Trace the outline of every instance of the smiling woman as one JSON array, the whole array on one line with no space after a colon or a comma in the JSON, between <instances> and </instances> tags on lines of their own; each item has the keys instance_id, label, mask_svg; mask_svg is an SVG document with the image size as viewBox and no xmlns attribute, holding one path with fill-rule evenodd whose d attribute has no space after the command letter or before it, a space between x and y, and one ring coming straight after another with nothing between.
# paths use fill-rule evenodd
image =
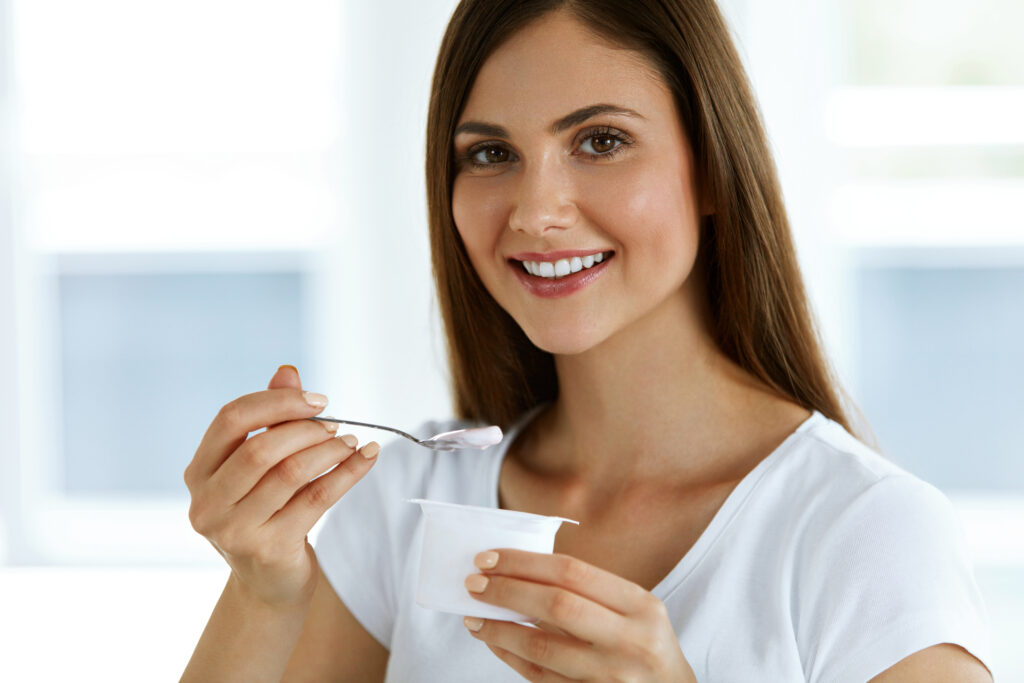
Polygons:
<instances>
[{"instance_id":1,"label":"smiling woman","mask_svg":"<svg viewBox=\"0 0 1024 683\"><path fill-rule=\"evenodd\" d=\"M423 453L404 443L358 456L301 420L324 406L325 397L303 393L294 369L279 369L267 391L239 398L217 415L185 477L195 492L192 519L235 569L189 672L212 680L225 642L279 672L290 649L285 678L421 681L519 680L770 681L989 681L985 616L951 504L939 491L885 460L851 433L805 297L773 162L746 78L714 0L635 0L625 14L620 0L463 0L452 17L437 62L428 119L427 176L431 245L440 305L449 343L456 417L423 425L429 434L486 422L501 425L507 438L483 452ZM483 547L464 583L472 598L531 617L528 624L458 617L414 604L424 529L410 498L578 519L558 535L552 554ZM328 506L332 507L311 554L304 533ZM335 461L340 466L302 489L306 472ZM245 442L242 431L272 423L266 433Z\"/></svg>"},{"instance_id":2,"label":"smiling woman","mask_svg":"<svg viewBox=\"0 0 1024 683\"><path fill-rule=\"evenodd\" d=\"M608 223L624 225L618 215L641 217L653 261L620 261L621 273L646 288L658 285L636 280L639 272L663 272L682 281L692 264L666 261L672 256L697 259L668 247L689 233L689 251L701 245L697 268L706 272L686 287L707 286L700 298L731 304L709 310L718 345L768 386L822 408L825 414L849 427L815 341L775 173L745 76L722 24L720 36L707 30L721 20L714 6L643 8L635 23L602 11L598 4L571 4L593 46L583 62L560 42L539 42L539 57L524 60L521 37L514 30L552 7L545 3L525 3L485 33L466 32L467 45L452 54L473 57L439 62L436 82L431 117L462 110L457 120L428 122L428 187L435 272L452 350L450 357L461 412L483 420L504 424L537 403L555 397L550 352L490 288L487 271L478 268L480 229L459 232L466 252L454 243L450 225L547 221L546 243L611 252L610 235L587 236L601 242L562 244L558 220L575 220L572 211L592 211ZM530 215L542 198L522 183L533 183L547 193L580 191L581 196L547 209L558 213L547 216ZM649 42L646 21L676 21L677 30L661 30L663 43ZM678 230L666 216L692 218L688 232ZM470 307L444 305L450 291L474 305ZM578 64L570 80L552 64ZM508 192L522 192L524 200L511 212ZM490 217L460 219L459 212L493 212ZM593 318L577 304L575 314ZM653 208L663 219L651 222ZM694 198L699 177L702 196ZM491 55L481 66L478 55ZM736 125L722 124L727 115ZM482 283L492 297L478 290Z\"/></svg>"},{"instance_id":3,"label":"smiling woman","mask_svg":"<svg viewBox=\"0 0 1024 683\"><path fill-rule=\"evenodd\" d=\"M630 323L653 316L668 320L661 311L688 311L696 279L686 278L696 257L701 217L692 152L671 91L645 58L594 38L576 22L548 22L515 35L493 53L480 70L463 110L461 128L475 129L473 121L502 121L502 125L487 124L491 132L504 131L498 141L465 131L454 137L456 168L451 201L454 222L475 271L498 306L511 316L536 348L552 354L574 354L591 347ZM522 276L522 268L507 264L511 254L526 248L542 250L536 260L556 271L563 252L571 248L586 254L613 254L598 269L565 282L550 283ZM478 162L474 155L499 150L502 158ZM571 69L550 69L552 63L582 65Z\"/></svg>"}]
</instances>

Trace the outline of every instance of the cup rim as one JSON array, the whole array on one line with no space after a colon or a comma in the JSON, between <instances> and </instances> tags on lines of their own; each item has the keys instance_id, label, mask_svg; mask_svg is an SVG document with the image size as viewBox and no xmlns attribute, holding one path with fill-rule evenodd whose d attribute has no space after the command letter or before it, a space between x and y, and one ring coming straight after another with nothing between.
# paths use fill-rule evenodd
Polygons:
<instances>
[{"instance_id":1,"label":"cup rim","mask_svg":"<svg viewBox=\"0 0 1024 683\"><path fill-rule=\"evenodd\" d=\"M514 518L531 521L552 520L559 520L564 523L581 524L578 521L558 516L542 515L520 511L469 505L415 498L413 499L405 499L405 502L431 505L473 511L507 519Z\"/></svg>"}]
</instances>

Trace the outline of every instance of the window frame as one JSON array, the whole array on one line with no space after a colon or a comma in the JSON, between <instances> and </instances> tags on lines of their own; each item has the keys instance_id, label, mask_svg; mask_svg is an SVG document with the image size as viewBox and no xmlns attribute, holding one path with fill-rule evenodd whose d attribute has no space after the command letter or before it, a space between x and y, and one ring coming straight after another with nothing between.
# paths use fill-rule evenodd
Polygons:
<instances>
[{"instance_id":1,"label":"window frame","mask_svg":"<svg viewBox=\"0 0 1024 683\"><path fill-rule=\"evenodd\" d=\"M84 254L80 253L36 254L36 266L24 288L30 291L30 307L37 313L27 320L25 348L37 349L23 360L25 374L35 379L21 386L21 453L36 456L19 458L16 483L21 503L16 523L9 528L13 564L175 564L200 565L221 562L187 522L188 496L182 481L182 497L69 495L62 491L62 426L61 375L62 355L57 331L59 317L58 278L63 274L99 273L108 274L151 272L185 274L192 272L238 273L296 271L311 277L316 263L308 252L292 251L173 254L159 253Z\"/></svg>"}]
</instances>

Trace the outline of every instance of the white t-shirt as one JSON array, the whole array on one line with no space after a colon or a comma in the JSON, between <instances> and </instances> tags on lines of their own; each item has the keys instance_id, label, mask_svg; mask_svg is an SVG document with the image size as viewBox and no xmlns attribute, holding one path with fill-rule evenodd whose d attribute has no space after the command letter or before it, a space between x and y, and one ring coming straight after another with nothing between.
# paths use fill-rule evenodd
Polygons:
<instances>
[{"instance_id":1,"label":"white t-shirt","mask_svg":"<svg viewBox=\"0 0 1024 683\"><path fill-rule=\"evenodd\" d=\"M944 642L960 645L985 663L989 662L987 619L960 528L949 500L940 491L888 462L817 411L736 485L701 537L652 592L665 603L682 650L701 683L799 682L863 683L915 651ZM508 682L524 680L465 629L461 616L421 608L414 600L423 529L419 505L403 502L411 497L497 508L499 469L509 444L541 406L521 417L501 443L483 451L432 452L400 439L385 445L374 468L329 511L315 545L320 564L339 597L362 624L390 653L386 682ZM456 421L428 422L415 433L421 437L470 425Z\"/></svg>"}]
</instances>

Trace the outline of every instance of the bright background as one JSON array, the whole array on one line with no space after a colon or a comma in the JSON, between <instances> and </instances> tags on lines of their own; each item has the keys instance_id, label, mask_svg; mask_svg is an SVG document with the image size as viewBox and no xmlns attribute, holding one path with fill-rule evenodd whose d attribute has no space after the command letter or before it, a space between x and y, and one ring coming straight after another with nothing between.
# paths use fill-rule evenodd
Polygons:
<instances>
[{"instance_id":1,"label":"bright background","mask_svg":"<svg viewBox=\"0 0 1024 683\"><path fill-rule=\"evenodd\" d=\"M243 2L239 0L93 0L0 0L0 680L171 681L179 678L228 574L218 554L188 525L183 471L220 404L264 387L279 363L298 365L306 387L331 396L330 414L409 427L450 413L443 347L430 280L422 167L426 105L433 61L454 0ZM1024 212L1024 45L1018 38L1024 7L1018 0L731 0L723 3L758 93L779 165L801 261L829 353L887 457L941 488L957 504L992 618L996 673L1001 680L1023 680L1024 546L1024 359Z\"/></svg>"}]
</instances>

